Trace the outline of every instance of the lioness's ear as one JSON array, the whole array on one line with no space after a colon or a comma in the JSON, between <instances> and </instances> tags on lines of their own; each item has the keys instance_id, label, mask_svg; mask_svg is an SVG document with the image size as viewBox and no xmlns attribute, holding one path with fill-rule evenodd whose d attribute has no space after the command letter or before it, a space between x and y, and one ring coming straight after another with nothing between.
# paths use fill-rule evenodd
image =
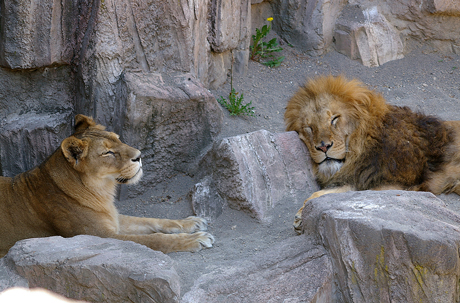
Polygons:
<instances>
[{"instance_id":1,"label":"lioness's ear","mask_svg":"<svg viewBox=\"0 0 460 303\"><path fill-rule=\"evenodd\" d=\"M105 127L96 123L92 118L81 114L77 114L75 118L75 125L74 130L75 128L75 133L79 132L84 131L90 127L92 127L96 128L100 130L105 130Z\"/></svg>"},{"instance_id":2,"label":"lioness's ear","mask_svg":"<svg viewBox=\"0 0 460 303\"><path fill-rule=\"evenodd\" d=\"M86 157L88 150L88 143L87 141L78 139L74 137L67 137L61 144L61 149L65 158L76 168L78 164L78 163L82 158Z\"/></svg>"},{"instance_id":3,"label":"lioness's ear","mask_svg":"<svg viewBox=\"0 0 460 303\"><path fill-rule=\"evenodd\" d=\"M90 117L80 114L79 114L75 116L75 131L82 131L90 127L92 127L96 125L95 121Z\"/></svg>"}]
</instances>

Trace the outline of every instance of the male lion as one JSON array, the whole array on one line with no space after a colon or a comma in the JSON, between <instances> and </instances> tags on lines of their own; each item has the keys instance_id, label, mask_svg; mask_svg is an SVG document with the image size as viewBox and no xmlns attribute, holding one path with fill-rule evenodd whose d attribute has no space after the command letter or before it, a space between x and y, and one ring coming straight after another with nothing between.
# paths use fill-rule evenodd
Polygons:
<instances>
[{"instance_id":1,"label":"male lion","mask_svg":"<svg viewBox=\"0 0 460 303\"><path fill-rule=\"evenodd\" d=\"M356 80L349 81L343 77L322 76L310 80L298 90L288 103L284 117L288 131L296 131L309 150L315 175L322 190L313 193L305 202L328 193L338 193L354 190L372 190L397 189L427 191L437 194L454 192L460 195L460 121L445 122L433 117L411 111L408 107L400 107L387 104L381 94L367 88L360 82ZM295 216L294 227L297 232L301 232L303 206Z\"/></svg>"},{"instance_id":2,"label":"male lion","mask_svg":"<svg viewBox=\"0 0 460 303\"><path fill-rule=\"evenodd\" d=\"M203 247L211 247L214 240L212 234L200 231L206 229L206 221L196 217L189 217L183 220L174 220L132 217L119 214L114 204L114 197L118 183L132 184L138 181L142 175L141 152L121 142L115 133L105 131L103 126L96 124L93 119L79 114L75 119L75 131L73 135L65 139L60 146L44 163L33 169L12 178L0 177L0 257L6 254L9 249L18 240L36 237L57 236L70 237L83 234L133 241L163 252L182 251L197 251Z\"/></svg>"}]
</instances>

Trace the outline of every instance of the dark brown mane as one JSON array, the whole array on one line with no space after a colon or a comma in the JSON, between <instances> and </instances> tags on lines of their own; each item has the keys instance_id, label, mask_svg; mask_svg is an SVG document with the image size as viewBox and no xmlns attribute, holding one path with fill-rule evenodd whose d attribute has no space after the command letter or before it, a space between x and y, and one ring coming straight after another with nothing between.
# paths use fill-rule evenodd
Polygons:
<instances>
[{"instance_id":1,"label":"dark brown mane","mask_svg":"<svg viewBox=\"0 0 460 303\"><path fill-rule=\"evenodd\" d=\"M407 188L417 187L427 180L429 173L439 170L444 161L444 155L447 147L452 140L452 133L443 122L435 117L413 112L407 107L390 106L390 111L384 116L380 127L366 140L365 147L353 170L349 171L340 171L325 184L319 184L323 187L333 187L348 184L353 185L358 190L365 190L384 185L393 185L397 184Z\"/></svg>"}]
</instances>

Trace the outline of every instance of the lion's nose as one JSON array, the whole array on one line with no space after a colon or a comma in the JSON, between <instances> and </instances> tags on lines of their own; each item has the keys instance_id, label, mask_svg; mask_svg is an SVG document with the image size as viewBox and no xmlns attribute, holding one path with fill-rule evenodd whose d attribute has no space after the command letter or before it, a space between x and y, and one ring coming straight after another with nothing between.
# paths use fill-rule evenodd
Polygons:
<instances>
[{"instance_id":1,"label":"lion's nose","mask_svg":"<svg viewBox=\"0 0 460 303\"><path fill-rule=\"evenodd\" d=\"M138 153L135 157L131 159L131 161L136 162L141 162L141 154L139 151L139 155Z\"/></svg>"},{"instance_id":2,"label":"lion's nose","mask_svg":"<svg viewBox=\"0 0 460 303\"><path fill-rule=\"evenodd\" d=\"M142 167L142 163L140 155L139 157L131 159L133 163L134 162L139 162L139 166Z\"/></svg>"},{"instance_id":3,"label":"lion's nose","mask_svg":"<svg viewBox=\"0 0 460 303\"><path fill-rule=\"evenodd\" d=\"M323 142L325 141L321 141L321 145L319 146L315 146L316 149L325 153L332 147L333 143L334 142L328 143Z\"/></svg>"}]
</instances>

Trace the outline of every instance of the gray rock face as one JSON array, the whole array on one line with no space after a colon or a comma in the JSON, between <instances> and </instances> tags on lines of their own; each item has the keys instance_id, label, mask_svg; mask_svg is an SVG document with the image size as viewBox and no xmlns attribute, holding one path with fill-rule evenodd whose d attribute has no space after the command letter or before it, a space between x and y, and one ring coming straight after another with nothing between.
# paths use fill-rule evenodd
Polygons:
<instances>
[{"instance_id":1,"label":"gray rock face","mask_svg":"<svg viewBox=\"0 0 460 303\"><path fill-rule=\"evenodd\" d=\"M155 84L159 91L169 89L169 98L176 98L182 89L186 93L180 96L181 103L191 102L190 108L196 108L196 98L206 100L205 104L183 129L194 129L196 121L204 121L205 129L198 129L194 138L192 151L172 164L166 161L163 169L151 168L153 173L170 172L170 168L181 162L188 164L190 155L197 153L195 142L203 152L211 138L218 132L220 115L216 101L206 92L206 88L216 88L226 81L232 62L234 74L244 75L247 69L251 36L267 20L259 14L270 14L274 17L273 28L283 38L295 46L314 55L322 54L328 51L334 42L337 49L355 59L360 58L365 65L373 66L397 59L421 44L428 45L433 49L445 52L460 52L460 39L458 35L460 24L460 6L457 0L404 1L400 0L371 1L361 0L353 2L365 16L363 24L346 18L348 2L344 0L329 1L321 0L298 1L294 0L264 1L260 0L130 1L56 1L46 0L40 1L4 0L0 8L0 117L4 119L9 115L19 115L21 120L32 119L21 124L2 123L0 132L7 135L24 124L35 125L34 116L87 114L111 129L141 128L143 124L120 124L133 118L127 107L137 88L149 85L148 81L160 75L167 84ZM197 87L189 88L181 81L172 80L178 73L183 78L192 78ZM29 135L32 142L40 142L44 135L41 130ZM56 122L52 119L37 126L42 129L53 128ZM45 140L35 148L51 150L55 147ZM17 166L13 171L1 171L4 175L22 173ZM163 101L152 98L147 103L163 106ZM1 166L9 168L6 158L1 158ZM35 156L25 149L20 151L27 157ZM69 134L58 133L61 140ZM181 156L180 148L172 155ZM7 142L14 142L14 138L7 138ZM168 118L163 124L175 120ZM29 170L29 162L23 165ZM160 130L148 132L158 134Z\"/></svg>"},{"instance_id":2,"label":"gray rock face","mask_svg":"<svg viewBox=\"0 0 460 303\"><path fill-rule=\"evenodd\" d=\"M370 67L378 66L390 61L403 58L403 44L400 38L399 33L386 19L382 14L380 14L377 7L372 7L368 9L362 10L356 5L345 7L340 17L337 21L334 36L336 49L342 53L353 59L360 59L363 65Z\"/></svg>"},{"instance_id":3,"label":"gray rock face","mask_svg":"<svg viewBox=\"0 0 460 303\"><path fill-rule=\"evenodd\" d=\"M209 175L204 178L199 183L195 184L189 193L189 198L192 204L193 210L196 216L201 217L207 218L209 222L212 221L221 215L226 205L224 201L220 195L215 188L215 183Z\"/></svg>"},{"instance_id":4,"label":"gray rock face","mask_svg":"<svg viewBox=\"0 0 460 303\"><path fill-rule=\"evenodd\" d=\"M142 141L128 142L133 145L142 144L145 136L152 135L156 145L153 149L146 147L145 155L158 154L157 166L150 169L158 180L165 171L165 177L179 166L183 167L197 154L211 142L220 129L222 113L218 104L202 83L209 85L220 85L226 80L230 54L227 49L225 56L214 56L208 41L208 4L204 1L187 2L163 1L92 1L57 2L49 1L16 2L8 0L2 2L0 20L0 45L0 81L0 116L18 115L20 120L31 119L27 114L36 113L43 116L65 112L71 116L81 113L91 116L111 130L124 128L123 121L127 121L135 134L145 124L132 124L133 120L151 119L154 124L148 125L150 132L134 137ZM162 114L151 118L132 117L129 105L140 100L132 96L150 97L146 101L153 109L152 115ZM164 74L163 79L174 78L168 83L157 84L156 93L145 93L150 80L159 73ZM32 133L30 137L32 142L40 142L36 149L53 150L56 146L41 140L43 136ZM169 161L174 158L173 164L165 162L160 169L164 145L158 146L160 140L171 137L168 143ZM5 137L25 124L33 125L37 122L33 120L15 124L9 123L2 130ZM171 152L171 141L180 138L179 132L188 140L177 143L178 149ZM38 127L52 129L56 121L43 120ZM181 74L183 79L193 79L189 84L171 75ZM17 168L2 174L16 174L24 171ZM57 134L61 141L69 132ZM188 144L191 149L184 151L183 146ZM36 156L26 152L25 157ZM15 138L5 138L12 143ZM9 163L3 162L2 166L7 167ZM145 109L146 103L138 105ZM61 122L71 123L69 119Z\"/></svg>"},{"instance_id":5,"label":"gray rock face","mask_svg":"<svg viewBox=\"0 0 460 303\"><path fill-rule=\"evenodd\" d=\"M15 176L18 172L22 172L32 168L40 164L60 146L62 137L69 136L72 130L70 122L72 119L70 112L58 114L36 114L32 113L21 115L11 115L1 122L0 135L0 168L3 176Z\"/></svg>"},{"instance_id":6,"label":"gray rock face","mask_svg":"<svg viewBox=\"0 0 460 303\"><path fill-rule=\"evenodd\" d=\"M120 109L116 110L117 116L105 117L108 125L114 125L113 129L119 134L124 142L141 150L145 172L144 176L139 185L127 187L131 193L141 193L146 184L150 184L162 181L169 177L176 171L187 171L205 148L211 146L220 131L223 119L223 113L221 108L210 92L203 87L201 83L190 75L181 75L169 78L163 78L159 74L145 73L126 73L123 78L122 98L118 102L125 102Z\"/></svg>"},{"instance_id":7,"label":"gray rock face","mask_svg":"<svg viewBox=\"0 0 460 303\"><path fill-rule=\"evenodd\" d=\"M178 302L180 295L179 279L173 266L173 261L167 256L160 252L154 251L144 246L131 242L100 238L91 236L78 236L66 239L60 237L39 238L23 240L15 244L4 258L0 259L0 290L13 286L5 273L14 273L14 277L18 277L16 286L26 286L23 281L27 281L29 287L42 287L67 297L93 302Z\"/></svg>"},{"instance_id":8,"label":"gray rock face","mask_svg":"<svg viewBox=\"0 0 460 303\"><path fill-rule=\"evenodd\" d=\"M317 242L323 244L330 254L338 288L337 302L458 302L459 296L460 260L458 254L460 246L460 216L446 209L443 202L430 193L395 191L385 191L379 192L367 191L327 195L309 201L303 212L303 223L305 233L316 238Z\"/></svg>"},{"instance_id":9,"label":"gray rock face","mask_svg":"<svg viewBox=\"0 0 460 303\"><path fill-rule=\"evenodd\" d=\"M348 2L345 0L327 1L323 0L309 0L305 1L291 0L279 0L273 2L272 6L275 18L273 22L275 31L289 43L313 55L319 55L324 54L332 43L333 39L333 33L335 22L344 6Z\"/></svg>"},{"instance_id":10,"label":"gray rock face","mask_svg":"<svg viewBox=\"0 0 460 303\"><path fill-rule=\"evenodd\" d=\"M203 276L197 280L194 287L182 297L181 303L215 302L244 303L268 302L266 303L285 302L333 302L332 295L333 267L323 247L311 244L306 237L299 236L290 238L276 245L268 251L260 253L250 260L243 261L231 267L224 267Z\"/></svg>"},{"instance_id":11,"label":"gray rock face","mask_svg":"<svg viewBox=\"0 0 460 303\"><path fill-rule=\"evenodd\" d=\"M236 0L226 1L219 0L210 2L211 11L209 12L210 20L209 24L210 28L208 40L213 51L217 53L222 53L230 51L234 51L234 72L244 75L247 71L249 55L249 46L251 42L251 4L250 0Z\"/></svg>"},{"instance_id":12,"label":"gray rock face","mask_svg":"<svg viewBox=\"0 0 460 303\"><path fill-rule=\"evenodd\" d=\"M460 48L460 39L457 33L460 22L460 2L447 0L417 1L389 0L374 2L376 1L362 0L354 1L349 5L358 6L366 16L367 21L361 25L359 30L348 23L353 23L351 19L347 21L347 28L344 32L344 16L348 12L344 9L348 2L341 0L334 1L316 0L299 1L293 0L280 0L272 2L273 11L275 16L274 28L279 35L293 45L313 55L320 55L328 51L334 40L335 48L353 58L356 56L356 52L350 52L345 47L350 47L349 39L355 47L359 45L363 63L367 66L375 66L372 64L382 64L390 60L394 60L411 51L422 44L430 46L433 50L447 53L458 52ZM353 17L361 17L359 13ZM347 34L352 37L343 37ZM344 46L344 38L347 42Z\"/></svg>"},{"instance_id":13,"label":"gray rock face","mask_svg":"<svg viewBox=\"0 0 460 303\"><path fill-rule=\"evenodd\" d=\"M206 181L207 188L203 199L198 199L200 192L196 191L192 194L192 202L196 209L203 209L207 205L214 205L205 197L217 196L221 197L227 205L233 208L245 210L252 216L262 221L269 221L272 215L273 207L284 198L304 199L307 194L319 189L314 180L309 163L309 155L305 146L298 137L297 133L291 132L275 134L262 130L247 134L224 139L214 145L213 149L205 156L200 166L203 173L210 177L212 181ZM208 213L212 219L217 217L219 210L212 211L208 209Z\"/></svg>"},{"instance_id":14,"label":"gray rock face","mask_svg":"<svg viewBox=\"0 0 460 303\"><path fill-rule=\"evenodd\" d=\"M12 69L25 69L65 64L69 64L72 60L73 52L72 43L74 31L76 27L77 15L66 14L66 12L76 8L71 1L56 2L54 1L20 1L4 0L2 3L2 25L0 29L0 66Z\"/></svg>"}]
</instances>

